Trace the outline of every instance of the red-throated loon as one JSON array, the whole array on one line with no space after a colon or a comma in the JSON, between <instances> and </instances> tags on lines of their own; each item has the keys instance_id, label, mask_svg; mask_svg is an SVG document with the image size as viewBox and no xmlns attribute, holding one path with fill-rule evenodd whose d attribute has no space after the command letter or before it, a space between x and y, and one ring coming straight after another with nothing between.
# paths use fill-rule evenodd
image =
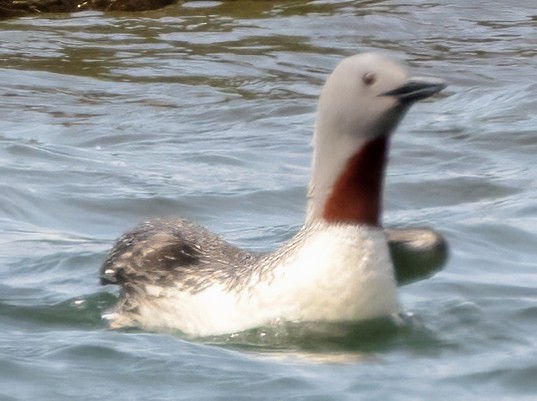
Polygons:
<instances>
[{"instance_id":1,"label":"red-throated loon","mask_svg":"<svg viewBox=\"0 0 537 401\"><path fill-rule=\"evenodd\" d=\"M102 282L119 284L121 288L120 300L109 316L111 328L134 326L150 329L176 329L192 336L218 335L236 332L277 322L298 321L349 322L389 315L400 311L396 280L385 230L380 226L383 182L391 135L405 113L414 102L434 95L446 86L437 79L411 78L400 64L385 55L367 53L346 58L338 65L325 83L319 99L313 140L314 150L306 221L301 230L289 241L272 253L258 254L238 249L201 226L182 219L169 220L157 219L143 223L121 237L109 253L100 271Z\"/></svg>"}]
</instances>

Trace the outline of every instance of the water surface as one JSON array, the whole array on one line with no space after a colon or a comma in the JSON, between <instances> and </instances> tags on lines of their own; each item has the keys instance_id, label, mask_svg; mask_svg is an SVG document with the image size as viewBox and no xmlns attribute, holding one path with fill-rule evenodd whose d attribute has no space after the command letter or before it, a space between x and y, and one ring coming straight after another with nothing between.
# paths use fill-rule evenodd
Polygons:
<instances>
[{"instance_id":1,"label":"water surface","mask_svg":"<svg viewBox=\"0 0 537 401\"><path fill-rule=\"evenodd\" d=\"M499 1L390 1L261 1L189 2L146 13L83 13L34 16L0 22L0 245L0 400L101 400L255 399L346 400L414 400L418 399L531 400L537 396L537 227L537 117L537 50L537 8L532 0L509 4ZM113 288L99 287L96 271L115 237L146 217L180 215L202 223L238 245L257 250L270 250L289 237L302 223L311 150L310 143L316 99L323 81L341 58L362 51L381 49L407 62L414 74L444 77L451 84L440 98L414 106L394 137L387 182L385 224L399 226L431 226L441 231L450 241L452 256L444 271L431 279L400 288L406 316L401 322L370 322L337 342L322 332L308 336L298 327L254 331L229 338L190 341L174 333L109 332L99 316L117 299Z\"/></svg>"}]
</instances>

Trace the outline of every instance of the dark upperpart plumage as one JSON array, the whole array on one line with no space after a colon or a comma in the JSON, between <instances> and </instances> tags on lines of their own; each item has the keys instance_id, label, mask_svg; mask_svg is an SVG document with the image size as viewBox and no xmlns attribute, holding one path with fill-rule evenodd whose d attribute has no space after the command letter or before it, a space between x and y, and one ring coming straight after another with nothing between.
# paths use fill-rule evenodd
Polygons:
<instances>
[{"instance_id":1,"label":"dark upperpart plumage","mask_svg":"<svg viewBox=\"0 0 537 401\"><path fill-rule=\"evenodd\" d=\"M261 255L244 251L230 244L200 225L181 219L166 220L162 219L155 219L140 224L120 237L106 258L100 270L101 284L118 284L127 290L130 285L153 284L164 287L181 285L180 289L192 292L197 292L218 281L230 289L239 283L238 277L248 275L247 266L254 266Z\"/></svg>"}]
</instances>

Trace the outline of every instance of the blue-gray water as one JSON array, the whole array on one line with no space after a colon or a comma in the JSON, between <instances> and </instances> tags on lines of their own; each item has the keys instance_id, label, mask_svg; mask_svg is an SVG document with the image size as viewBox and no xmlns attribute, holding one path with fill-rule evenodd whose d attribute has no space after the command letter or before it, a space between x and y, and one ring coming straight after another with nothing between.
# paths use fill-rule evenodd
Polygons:
<instances>
[{"instance_id":1,"label":"blue-gray water","mask_svg":"<svg viewBox=\"0 0 537 401\"><path fill-rule=\"evenodd\" d=\"M537 400L537 83L537 6L534 0L514 1L302 1L269 1L193 2L145 13L48 15L0 21L0 400L8 400L516 400ZM302 223L310 156L310 140L316 98L326 76L343 56L379 48L407 61L414 74L439 76L451 84L440 98L414 106L394 137L387 183L385 224L400 226L431 226L441 231L451 243L451 258L443 271L432 278L399 289L407 316L400 324L376 322L357 327L355 334L342 340L288 333L256 331L244 336L202 342L190 341L176 334L108 331L99 316L115 301L115 289L98 286L97 269L116 236L145 217L179 215L201 222L240 246L258 250L272 249L290 236Z\"/></svg>"}]
</instances>

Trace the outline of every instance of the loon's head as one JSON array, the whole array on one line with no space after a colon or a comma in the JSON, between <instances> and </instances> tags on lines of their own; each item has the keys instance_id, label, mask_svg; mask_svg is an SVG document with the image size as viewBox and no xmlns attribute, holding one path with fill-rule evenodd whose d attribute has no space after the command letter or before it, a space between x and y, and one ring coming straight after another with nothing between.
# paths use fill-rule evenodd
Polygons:
<instances>
[{"instance_id":1,"label":"loon's head","mask_svg":"<svg viewBox=\"0 0 537 401\"><path fill-rule=\"evenodd\" d=\"M314 137L314 151L309 198L308 221L324 218L324 220L379 225L380 195L390 136L405 113L413 103L431 96L444 88L446 83L438 79L409 77L407 71L400 63L385 55L374 53L366 53L347 58L338 65L326 81L319 98Z\"/></svg>"}]
</instances>

